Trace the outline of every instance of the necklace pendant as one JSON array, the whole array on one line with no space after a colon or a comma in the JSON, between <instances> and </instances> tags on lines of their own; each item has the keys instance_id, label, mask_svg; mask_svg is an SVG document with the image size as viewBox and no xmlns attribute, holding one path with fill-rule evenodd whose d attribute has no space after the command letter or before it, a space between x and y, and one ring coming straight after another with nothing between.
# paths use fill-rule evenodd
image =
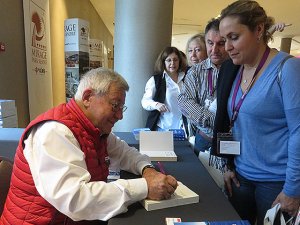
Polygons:
<instances>
[{"instance_id":1,"label":"necklace pendant","mask_svg":"<svg viewBox=\"0 0 300 225\"><path fill-rule=\"evenodd\" d=\"M247 83L247 79L244 79L243 82L245 85Z\"/></svg>"}]
</instances>

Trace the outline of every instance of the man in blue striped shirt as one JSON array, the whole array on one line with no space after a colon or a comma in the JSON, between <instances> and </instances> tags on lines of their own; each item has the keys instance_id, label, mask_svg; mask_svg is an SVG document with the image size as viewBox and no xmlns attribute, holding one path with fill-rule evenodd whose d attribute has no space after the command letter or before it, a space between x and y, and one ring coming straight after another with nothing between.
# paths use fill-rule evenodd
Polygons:
<instances>
[{"instance_id":1,"label":"man in blue striped shirt","mask_svg":"<svg viewBox=\"0 0 300 225\"><path fill-rule=\"evenodd\" d=\"M208 58L205 60L191 67L188 71L180 94L178 100L179 107L183 115L187 117L194 128L195 140L194 152L198 155L200 151L208 150L211 146L211 139L213 131L216 104L216 84L220 66L228 57L226 50L225 52L224 41L219 32L219 19L213 19L207 23L205 30L205 39Z\"/></svg>"}]
</instances>

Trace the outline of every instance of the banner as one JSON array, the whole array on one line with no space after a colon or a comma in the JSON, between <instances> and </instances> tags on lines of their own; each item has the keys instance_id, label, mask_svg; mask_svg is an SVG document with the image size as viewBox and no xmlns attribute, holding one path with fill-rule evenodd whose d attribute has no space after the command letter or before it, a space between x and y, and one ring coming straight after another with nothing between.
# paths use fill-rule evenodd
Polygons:
<instances>
[{"instance_id":1,"label":"banner","mask_svg":"<svg viewBox=\"0 0 300 225\"><path fill-rule=\"evenodd\" d=\"M49 0L23 0L24 19L25 39L27 65L28 92L30 120L34 119L39 114L53 107L52 83L51 62L50 35Z\"/></svg>"},{"instance_id":2,"label":"banner","mask_svg":"<svg viewBox=\"0 0 300 225\"><path fill-rule=\"evenodd\" d=\"M90 68L94 68L103 67L103 41L96 39L89 39L89 44L90 50L89 54L90 60Z\"/></svg>"},{"instance_id":3,"label":"banner","mask_svg":"<svg viewBox=\"0 0 300 225\"><path fill-rule=\"evenodd\" d=\"M81 76L90 69L89 62L89 22L82 19L76 18L66 19L64 23L65 29L65 73L66 100L67 102L72 98L76 92Z\"/></svg>"}]
</instances>

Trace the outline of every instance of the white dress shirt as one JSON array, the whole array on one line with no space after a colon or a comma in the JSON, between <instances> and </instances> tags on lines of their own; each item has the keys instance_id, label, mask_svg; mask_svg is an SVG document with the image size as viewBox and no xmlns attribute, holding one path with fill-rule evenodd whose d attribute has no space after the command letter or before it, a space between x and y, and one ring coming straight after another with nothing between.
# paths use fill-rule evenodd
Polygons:
<instances>
[{"instance_id":1,"label":"white dress shirt","mask_svg":"<svg viewBox=\"0 0 300 225\"><path fill-rule=\"evenodd\" d=\"M25 142L24 155L29 164L35 185L40 195L61 212L74 220L107 220L116 215L127 211L127 206L135 202L146 198L148 191L146 180L142 178L126 180L122 179L108 183L102 181L90 182L91 177L85 162L85 155L81 150L78 142L68 127L62 124L54 121L48 121L41 125L34 127ZM134 148L130 147L123 141L111 133L108 137L108 154L113 165L119 164L121 169L137 174L141 174L143 167L151 163L150 159L146 156L141 154Z\"/></svg>"},{"instance_id":2,"label":"white dress shirt","mask_svg":"<svg viewBox=\"0 0 300 225\"><path fill-rule=\"evenodd\" d=\"M182 72L179 73L177 83L173 81L171 77L165 72L164 73L166 84L166 96L164 104L166 105L169 111L161 114L157 124L160 128L165 129L177 129L182 128L182 115L179 109L178 104L178 97L181 88L183 84L184 73ZM153 99L156 92L155 81L153 75L147 82L145 88L145 92L141 101L143 108L148 111L151 111L156 109L155 107L158 102L154 101Z\"/></svg>"}]
</instances>

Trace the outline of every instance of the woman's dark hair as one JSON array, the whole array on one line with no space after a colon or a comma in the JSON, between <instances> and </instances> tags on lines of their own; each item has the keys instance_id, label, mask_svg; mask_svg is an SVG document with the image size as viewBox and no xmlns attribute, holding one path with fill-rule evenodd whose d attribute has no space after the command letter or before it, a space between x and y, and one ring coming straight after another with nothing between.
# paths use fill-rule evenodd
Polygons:
<instances>
[{"instance_id":1,"label":"woman's dark hair","mask_svg":"<svg viewBox=\"0 0 300 225\"><path fill-rule=\"evenodd\" d=\"M179 65L178 72L184 71L185 68L180 51L175 47L168 46L160 53L155 63L154 70L155 73L164 73L162 72L166 69L165 66L165 61L168 56L173 53L175 53L178 57L179 61Z\"/></svg>"},{"instance_id":2,"label":"woman's dark hair","mask_svg":"<svg viewBox=\"0 0 300 225\"><path fill-rule=\"evenodd\" d=\"M213 18L209 21L208 22L208 23L205 28L205 35L207 35L207 34L210 30L217 31L218 33L219 29L219 26L220 22L219 18Z\"/></svg>"}]
</instances>

